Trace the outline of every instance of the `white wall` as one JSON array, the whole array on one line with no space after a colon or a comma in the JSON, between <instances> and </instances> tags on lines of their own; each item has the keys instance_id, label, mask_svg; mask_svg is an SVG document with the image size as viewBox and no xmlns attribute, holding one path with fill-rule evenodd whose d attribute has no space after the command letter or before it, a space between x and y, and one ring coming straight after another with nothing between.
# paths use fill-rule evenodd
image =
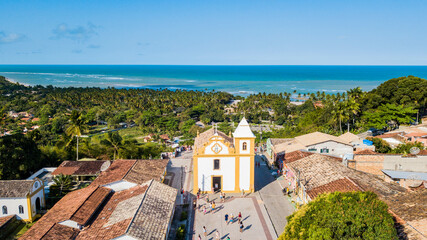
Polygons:
<instances>
[{"instance_id":1,"label":"white wall","mask_svg":"<svg viewBox=\"0 0 427 240\"><path fill-rule=\"evenodd\" d=\"M239 181L240 185L240 190L243 189L246 191L250 189L250 163L250 157L240 157L240 177Z\"/></svg>"},{"instance_id":2,"label":"white wall","mask_svg":"<svg viewBox=\"0 0 427 240\"><path fill-rule=\"evenodd\" d=\"M198 187L203 191L211 191L212 187L211 176L222 176L222 190L227 191L235 191L235 157L223 157L217 156L219 157L211 157L199 158L197 159L198 163ZM220 162L220 170L214 170L214 160L219 158Z\"/></svg>"},{"instance_id":3,"label":"white wall","mask_svg":"<svg viewBox=\"0 0 427 240\"><path fill-rule=\"evenodd\" d=\"M11 215L16 214L19 220L20 219L28 219L29 217L28 213L29 215L27 204L27 199L25 198L1 198L0 201L0 217L8 216ZM23 214L19 214L19 205L22 205L24 208L24 212ZM4 215L2 210L3 206L7 206L8 213Z\"/></svg>"},{"instance_id":4,"label":"white wall","mask_svg":"<svg viewBox=\"0 0 427 240\"><path fill-rule=\"evenodd\" d=\"M338 157L342 157L346 154L352 154L353 152L353 147L351 146L340 143L333 141L329 141L321 143L312 145L307 147L306 149L307 151L312 148L316 148L316 152L320 154L320 150L324 148L328 148L329 149L329 153L323 153L326 154L333 155ZM309 151L312 152L314 151Z\"/></svg>"}]
</instances>

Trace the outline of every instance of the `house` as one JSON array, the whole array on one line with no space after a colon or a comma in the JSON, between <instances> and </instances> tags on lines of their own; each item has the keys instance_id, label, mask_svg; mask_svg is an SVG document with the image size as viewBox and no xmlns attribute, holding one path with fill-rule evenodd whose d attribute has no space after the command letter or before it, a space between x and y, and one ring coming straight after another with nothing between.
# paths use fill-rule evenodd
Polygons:
<instances>
[{"instance_id":1,"label":"house","mask_svg":"<svg viewBox=\"0 0 427 240\"><path fill-rule=\"evenodd\" d=\"M168 142L170 139L168 134L163 134L159 136L162 141L164 142Z\"/></svg>"},{"instance_id":2,"label":"house","mask_svg":"<svg viewBox=\"0 0 427 240\"><path fill-rule=\"evenodd\" d=\"M54 167L46 167L39 170L26 179L28 180L32 180L36 178L40 179L43 183L44 187L45 197L47 197L49 193L50 187L53 183L54 185L52 173L57 169Z\"/></svg>"},{"instance_id":3,"label":"house","mask_svg":"<svg viewBox=\"0 0 427 240\"><path fill-rule=\"evenodd\" d=\"M349 143L353 146L353 150L356 151L367 149L374 151L375 151L375 147L371 141L363 139L356 135L350 132L347 132L337 137L344 141Z\"/></svg>"},{"instance_id":4,"label":"house","mask_svg":"<svg viewBox=\"0 0 427 240\"><path fill-rule=\"evenodd\" d=\"M404 132L396 132L392 133L389 133L375 136L375 138L380 138L385 141L393 148L397 147L398 145L403 144L405 143Z\"/></svg>"},{"instance_id":5,"label":"house","mask_svg":"<svg viewBox=\"0 0 427 240\"><path fill-rule=\"evenodd\" d=\"M9 111L8 114L8 116L14 118L18 118L19 116L17 112L13 111Z\"/></svg>"},{"instance_id":6,"label":"house","mask_svg":"<svg viewBox=\"0 0 427 240\"><path fill-rule=\"evenodd\" d=\"M345 167L339 158L316 153L295 160L287 163L284 172L284 176L291 184L291 186L297 194L301 203L307 203L312 200L321 193L339 191L372 191L380 195L386 196L395 194L401 192L405 192L404 188L394 184L385 182L371 174L361 172Z\"/></svg>"},{"instance_id":7,"label":"house","mask_svg":"<svg viewBox=\"0 0 427 240\"><path fill-rule=\"evenodd\" d=\"M282 168L284 154L299 150L303 150L315 153L320 153L343 158L344 157L353 153L353 145L346 140L327 134L319 132L314 132L307 134L303 135L293 138L277 139L273 139L267 140L267 152L271 159L272 163L273 163L280 168Z\"/></svg>"},{"instance_id":8,"label":"house","mask_svg":"<svg viewBox=\"0 0 427 240\"><path fill-rule=\"evenodd\" d=\"M413 132L411 133L405 134L404 137L407 142L411 142L413 143L418 142L422 143L424 147L427 147L427 132Z\"/></svg>"},{"instance_id":9,"label":"house","mask_svg":"<svg viewBox=\"0 0 427 240\"><path fill-rule=\"evenodd\" d=\"M102 172L89 186L69 193L56 204L22 236L22 240L31 239L74 239L78 240L89 239L137 239L146 240L167 239L174 213L177 190L160 182L169 160L115 160L107 170Z\"/></svg>"},{"instance_id":10,"label":"house","mask_svg":"<svg viewBox=\"0 0 427 240\"><path fill-rule=\"evenodd\" d=\"M65 175L69 175L73 177L74 181L78 182L88 180L99 175L103 171L107 170L110 165L110 161L94 160L85 161L79 160L81 161L65 161L61 163L58 167L52 174L52 176L56 176L61 174Z\"/></svg>"},{"instance_id":11,"label":"house","mask_svg":"<svg viewBox=\"0 0 427 240\"><path fill-rule=\"evenodd\" d=\"M375 175L358 171L345 167L339 159L331 156L316 153L312 154L297 151L288 157L287 169L284 170L285 177L290 183L298 197L298 201L304 204L316 198L319 194L338 191L342 192L351 191L371 191L377 194L382 201L386 202L389 207L389 211L396 219L398 228L397 229L399 235L404 236L403 239L422 239L427 233L427 211L425 211L425 204L427 200L427 183L425 182L414 191L407 191L402 187L394 183L387 182L380 179Z\"/></svg>"},{"instance_id":12,"label":"house","mask_svg":"<svg viewBox=\"0 0 427 240\"><path fill-rule=\"evenodd\" d=\"M384 154L377 153L370 150L363 150L361 151L355 152L353 159L348 161L348 167L359 171L369 173L389 182L395 182L399 184L403 187L408 188L415 184L414 182L427 181L425 177L427 173L427 150L420 151L417 155Z\"/></svg>"},{"instance_id":13,"label":"house","mask_svg":"<svg viewBox=\"0 0 427 240\"><path fill-rule=\"evenodd\" d=\"M1 208L0 217L3 217L11 215L16 215L18 219L28 221L33 221L36 217L40 210L45 207L45 197L43 189L43 183L40 179L36 178L32 180L0 180L0 206Z\"/></svg>"},{"instance_id":14,"label":"house","mask_svg":"<svg viewBox=\"0 0 427 240\"><path fill-rule=\"evenodd\" d=\"M199 189L204 192L213 192L217 191L228 192L242 192L240 191L250 192L254 191L254 158L255 136L252 132L248 123L244 117L234 132L232 137L227 135L221 131L217 130L216 126L200 134L196 137L194 145L193 164L193 170L194 176L193 185L193 192L196 194Z\"/></svg>"}]
</instances>

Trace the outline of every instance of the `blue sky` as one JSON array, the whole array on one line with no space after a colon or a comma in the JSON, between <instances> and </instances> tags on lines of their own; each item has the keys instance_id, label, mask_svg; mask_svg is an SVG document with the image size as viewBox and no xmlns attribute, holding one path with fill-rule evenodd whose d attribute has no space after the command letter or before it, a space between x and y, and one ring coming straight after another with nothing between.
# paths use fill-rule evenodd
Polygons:
<instances>
[{"instance_id":1,"label":"blue sky","mask_svg":"<svg viewBox=\"0 0 427 240\"><path fill-rule=\"evenodd\" d=\"M214 0L189 1L185 0L125 1L94 0L74 1L0 0L0 64L179 64L202 65L206 64L225 65L235 64L288 65L427 65L427 1L421 0L354 1L342 0L333 1L279 0Z\"/></svg>"}]
</instances>

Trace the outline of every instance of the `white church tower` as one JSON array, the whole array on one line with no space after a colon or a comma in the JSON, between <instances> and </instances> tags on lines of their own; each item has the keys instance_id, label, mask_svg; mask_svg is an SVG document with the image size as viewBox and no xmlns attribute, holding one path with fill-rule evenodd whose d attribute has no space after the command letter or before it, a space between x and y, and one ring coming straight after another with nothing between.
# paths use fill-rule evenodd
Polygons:
<instances>
[{"instance_id":1,"label":"white church tower","mask_svg":"<svg viewBox=\"0 0 427 240\"><path fill-rule=\"evenodd\" d=\"M240 191L250 192L254 192L254 158L255 136L252 132L248 123L244 117L234 132L233 137L218 130L214 127L200 134L196 137L194 146L193 165L194 182L193 191L195 194L199 190L210 193L219 191L231 193L242 192Z\"/></svg>"}]
</instances>

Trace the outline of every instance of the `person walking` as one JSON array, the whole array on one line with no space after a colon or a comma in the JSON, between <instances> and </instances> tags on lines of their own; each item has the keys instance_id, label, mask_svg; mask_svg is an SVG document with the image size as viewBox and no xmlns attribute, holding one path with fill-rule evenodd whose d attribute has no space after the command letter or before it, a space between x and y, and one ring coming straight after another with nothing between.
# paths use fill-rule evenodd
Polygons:
<instances>
[{"instance_id":1,"label":"person walking","mask_svg":"<svg viewBox=\"0 0 427 240\"><path fill-rule=\"evenodd\" d=\"M207 237L207 230L205 226L203 226L203 231L204 237Z\"/></svg>"},{"instance_id":2,"label":"person walking","mask_svg":"<svg viewBox=\"0 0 427 240\"><path fill-rule=\"evenodd\" d=\"M242 221L240 224L240 232L242 233L243 232L243 228L244 228Z\"/></svg>"},{"instance_id":3,"label":"person walking","mask_svg":"<svg viewBox=\"0 0 427 240\"><path fill-rule=\"evenodd\" d=\"M213 201L212 206L212 213L215 209L215 205L216 207L215 202L216 201Z\"/></svg>"},{"instance_id":4,"label":"person walking","mask_svg":"<svg viewBox=\"0 0 427 240\"><path fill-rule=\"evenodd\" d=\"M203 211L205 216L207 212L207 210L206 206L203 206Z\"/></svg>"},{"instance_id":5,"label":"person walking","mask_svg":"<svg viewBox=\"0 0 427 240\"><path fill-rule=\"evenodd\" d=\"M200 233L198 236L198 240L202 240Z\"/></svg>"},{"instance_id":6,"label":"person walking","mask_svg":"<svg viewBox=\"0 0 427 240\"><path fill-rule=\"evenodd\" d=\"M230 219L230 223L233 223L234 221L234 217L232 213L231 214Z\"/></svg>"},{"instance_id":7,"label":"person walking","mask_svg":"<svg viewBox=\"0 0 427 240\"><path fill-rule=\"evenodd\" d=\"M241 221L242 218L242 216L241 212L239 212L238 217Z\"/></svg>"},{"instance_id":8,"label":"person walking","mask_svg":"<svg viewBox=\"0 0 427 240\"><path fill-rule=\"evenodd\" d=\"M223 202L224 204L226 197L226 195L227 194L223 193L223 200L222 198Z\"/></svg>"},{"instance_id":9,"label":"person walking","mask_svg":"<svg viewBox=\"0 0 427 240\"><path fill-rule=\"evenodd\" d=\"M220 194L220 200L222 203L223 196L221 191Z\"/></svg>"},{"instance_id":10,"label":"person walking","mask_svg":"<svg viewBox=\"0 0 427 240\"><path fill-rule=\"evenodd\" d=\"M225 218L225 222L227 223L227 226L229 222L228 221L228 217L229 217L227 213L226 213L224 217Z\"/></svg>"},{"instance_id":11,"label":"person walking","mask_svg":"<svg viewBox=\"0 0 427 240\"><path fill-rule=\"evenodd\" d=\"M216 230L215 235L215 239L219 240L220 238L220 234L219 234L218 230Z\"/></svg>"}]
</instances>

